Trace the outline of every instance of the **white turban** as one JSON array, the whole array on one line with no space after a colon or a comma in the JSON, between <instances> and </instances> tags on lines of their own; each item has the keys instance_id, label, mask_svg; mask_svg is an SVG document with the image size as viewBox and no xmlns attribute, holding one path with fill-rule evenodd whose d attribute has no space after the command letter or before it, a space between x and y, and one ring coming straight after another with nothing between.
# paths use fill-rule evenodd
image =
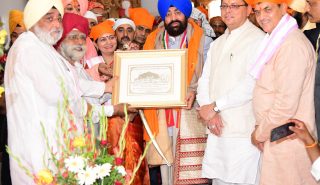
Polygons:
<instances>
[{"instance_id":1,"label":"white turban","mask_svg":"<svg viewBox=\"0 0 320 185\"><path fill-rule=\"evenodd\" d=\"M97 16L91 11L87 11L84 15L85 18L90 19L88 18L93 19L97 22L99 22L97 20Z\"/></svg>"},{"instance_id":2,"label":"white turban","mask_svg":"<svg viewBox=\"0 0 320 185\"><path fill-rule=\"evenodd\" d=\"M125 24L129 24L135 31L136 27L133 21L129 19L125 18L120 18L122 19L117 19L113 27L113 30L116 30L119 26Z\"/></svg>"},{"instance_id":3,"label":"white turban","mask_svg":"<svg viewBox=\"0 0 320 185\"><path fill-rule=\"evenodd\" d=\"M63 5L61 0L29 0L25 7L24 12L24 22L27 29L28 30L38 22L42 17L48 13L51 8L54 7L60 12L61 16L63 16L63 9L64 11Z\"/></svg>"}]
</instances>

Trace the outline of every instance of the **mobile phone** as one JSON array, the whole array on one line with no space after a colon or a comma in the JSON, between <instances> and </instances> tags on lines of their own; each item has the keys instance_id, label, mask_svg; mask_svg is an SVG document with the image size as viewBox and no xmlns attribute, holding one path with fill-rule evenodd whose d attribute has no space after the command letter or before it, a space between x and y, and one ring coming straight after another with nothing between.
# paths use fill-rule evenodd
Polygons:
<instances>
[{"instance_id":1,"label":"mobile phone","mask_svg":"<svg viewBox=\"0 0 320 185\"><path fill-rule=\"evenodd\" d=\"M270 140L271 142L276 141L280 139L290 135L293 134L293 130L292 132L289 128L291 126L295 126L295 123L294 122L290 122L280 126L273 129L272 128Z\"/></svg>"}]
</instances>

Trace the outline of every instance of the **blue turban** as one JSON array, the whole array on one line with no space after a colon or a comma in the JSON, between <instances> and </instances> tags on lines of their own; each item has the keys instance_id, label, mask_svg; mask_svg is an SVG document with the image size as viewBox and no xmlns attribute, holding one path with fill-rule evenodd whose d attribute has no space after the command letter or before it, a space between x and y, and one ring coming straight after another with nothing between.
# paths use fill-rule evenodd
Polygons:
<instances>
[{"instance_id":1,"label":"blue turban","mask_svg":"<svg viewBox=\"0 0 320 185\"><path fill-rule=\"evenodd\" d=\"M168 11L171 6L175 7L184 14L187 19L190 17L192 10L192 5L190 0L158 0L158 11L163 21L164 20L165 20L166 15Z\"/></svg>"}]
</instances>

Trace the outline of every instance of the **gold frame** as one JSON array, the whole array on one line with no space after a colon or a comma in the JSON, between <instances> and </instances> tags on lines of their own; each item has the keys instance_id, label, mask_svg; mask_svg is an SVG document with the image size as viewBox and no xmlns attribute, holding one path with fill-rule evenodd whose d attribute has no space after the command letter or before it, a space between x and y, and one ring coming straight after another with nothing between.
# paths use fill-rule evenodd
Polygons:
<instances>
[{"instance_id":1,"label":"gold frame","mask_svg":"<svg viewBox=\"0 0 320 185\"><path fill-rule=\"evenodd\" d=\"M116 51L114 57L114 64L113 75L118 77L118 78L113 89L112 98L112 104L127 103L136 108L143 107L147 108L148 107L162 108L167 107L185 107L186 105L185 99L187 91L187 50L183 49L175 50L153 50L131 51Z\"/></svg>"}]
</instances>

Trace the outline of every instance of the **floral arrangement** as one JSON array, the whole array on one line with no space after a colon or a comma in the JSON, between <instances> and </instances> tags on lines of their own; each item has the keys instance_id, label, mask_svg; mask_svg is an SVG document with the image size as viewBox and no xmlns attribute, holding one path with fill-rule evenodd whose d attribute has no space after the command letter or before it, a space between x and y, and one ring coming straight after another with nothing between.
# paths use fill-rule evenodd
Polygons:
<instances>
[{"instance_id":1,"label":"floral arrangement","mask_svg":"<svg viewBox=\"0 0 320 185\"><path fill-rule=\"evenodd\" d=\"M7 33L5 29L1 29L3 30L0 30L0 62L3 63L4 61L5 60L1 58L5 58L4 50L4 46L6 39ZM4 70L1 64L0 66L0 71L3 71ZM2 24L0 21L0 29Z\"/></svg>"},{"instance_id":2,"label":"floral arrangement","mask_svg":"<svg viewBox=\"0 0 320 185\"><path fill-rule=\"evenodd\" d=\"M4 46L6 39L7 33L5 29L2 29L3 23L1 21L1 16L0 18L0 56L1 58L4 54Z\"/></svg>"},{"instance_id":3,"label":"floral arrangement","mask_svg":"<svg viewBox=\"0 0 320 185\"><path fill-rule=\"evenodd\" d=\"M47 148L51 152L51 156L50 160L53 161L57 170L52 170L48 167L40 171L36 174L32 174L27 167L23 165L19 158L12 153L7 146L7 151L11 157L17 161L20 167L24 170L26 174L32 178L37 185L56 185L60 184L77 185L121 185L123 184L128 185L133 182L135 174L138 170L144 158L150 142L146 144L145 150L138 162L133 172L126 170L122 164L123 162L122 157L125 146L125 140L124 138L129 121L125 106L125 123L122 130L118 144L119 147L115 150L115 156L109 155L107 151L108 147L107 138L108 124L108 120L102 111L100 115L100 125L99 136L95 136L93 123L90 114L84 122L84 134L77 134L78 129L74 122L74 117L68 106L67 96L65 95L63 105L59 112L56 132L58 145L61 152L59 153L51 151L49 145L47 135L42 123L41 125Z\"/></svg>"}]
</instances>

